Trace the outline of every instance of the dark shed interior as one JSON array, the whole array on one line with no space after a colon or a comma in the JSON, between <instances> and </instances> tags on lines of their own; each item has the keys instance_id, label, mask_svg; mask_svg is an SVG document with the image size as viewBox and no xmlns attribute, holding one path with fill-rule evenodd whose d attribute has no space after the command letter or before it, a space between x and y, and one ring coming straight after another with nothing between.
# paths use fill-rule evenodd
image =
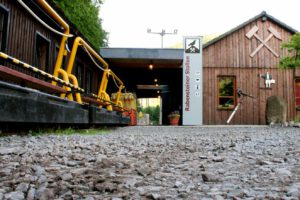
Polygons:
<instances>
[{"instance_id":1,"label":"dark shed interior","mask_svg":"<svg viewBox=\"0 0 300 200\"><path fill-rule=\"evenodd\" d=\"M182 71L183 49L144 49L122 48L102 48L100 52L104 59L109 63L110 67L121 79L125 83L127 91L136 93L138 98L148 98L160 96L162 99L162 124L168 125L168 121L167 117L169 113L175 110L179 110L181 114L182 96ZM152 64L152 69L149 68Z\"/></svg>"}]
</instances>

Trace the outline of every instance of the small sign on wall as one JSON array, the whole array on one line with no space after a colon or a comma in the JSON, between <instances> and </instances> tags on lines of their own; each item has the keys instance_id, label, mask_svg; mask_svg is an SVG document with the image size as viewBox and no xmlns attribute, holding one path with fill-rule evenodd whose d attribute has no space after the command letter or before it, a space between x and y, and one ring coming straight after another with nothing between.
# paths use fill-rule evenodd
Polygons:
<instances>
[{"instance_id":1,"label":"small sign on wall","mask_svg":"<svg viewBox=\"0 0 300 200\"><path fill-rule=\"evenodd\" d=\"M200 48L201 44L200 46L201 42L200 44L201 39L199 38L186 38L185 41L185 53L195 53L199 54L200 52Z\"/></svg>"},{"instance_id":2,"label":"small sign on wall","mask_svg":"<svg viewBox=\"0 0 300 200\"><path fill-rule=\"evenodd\" d=\"M203 110L202 106L203 98L203 86L202 80L203 80L202 76L203 72L202 67L202 37L184 37L184 47L183 72L183 111L182 115L183 125L203 125Z\"/></svg>"},{"instance_id":3,"label":"small sign on wall","mask_svg":"<svg viewBox=\"0 0 300 200\"><path fill-rule=\"evenodd\" d=\"M276 82L275 79L273 79L271 74L268 72L265 74L259 74L260 78L261 76L260 83L260 88L262 88L271 89L273 84L277 83Z\"/></svg>"}]
</instances>

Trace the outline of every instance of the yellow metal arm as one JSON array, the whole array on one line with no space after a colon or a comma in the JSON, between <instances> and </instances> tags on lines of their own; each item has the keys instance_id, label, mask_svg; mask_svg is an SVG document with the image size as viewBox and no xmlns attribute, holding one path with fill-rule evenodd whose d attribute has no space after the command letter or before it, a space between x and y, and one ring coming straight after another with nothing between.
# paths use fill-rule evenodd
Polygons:
<instances>
[{"instance_id":1,"label":"yellow metal arm","mask_svg":"<svg viewBox=\"0 0 300 200\"><path fill-rule=\"evenodd\" d=\"M69 79L71 79L76 88L77 86L78 88L78 83L76 77L74 77L70 76L70 73L68 73L61 68L63 60L63 57L67 55L66 46L66 44L68 37L66 36L70 34L70 30L69 26L56 12L45 0L36 0L39 4L44 10L47 13L59 24L64 28L64 34L65 34L62 38L59 49L56 62L54 69L53 75L57 78L60 74L63 78L63 80L69 83ZM82 103L80 94L76 92L76 99L78 103ZM67 96L69 100L73 100L73 96L71 94L67 95ZM61 94L61 97L64 98L66 94ZM53 86L54 85L58 84L56 82L52 82ZM67 87L66 88L69 92L71 89Z\"/></svg>"},{"instance_id":2,"label":"yellow metal arm","mask_svg":"<svg viewBox=\"0 0 300 200\"><path fill-rule=\"evenodd\" d=\"M108 65L101 57L98 53L94 51L95 50L88 45L81 37L77 37L74 42L72 48L70 57L67 68L67 72L70 77L71 74L73 69L76 56L78 49L79 46L83 46L85 50L89 51L87 53L91 54L94 57L101 63L103 64L105 68L101 82L99 89L98 95L106 101L110 101L109 95L106 92L107 85L108 83L108 79L110 74L110 70L108 69ZM112 110L112 109L111 105L108 105L107 108L108 110ZM76 99L78 99L80 95L78 92L78 98L76 95ZM73 81L73 84L75 85L77 84ZM74 78L73 76L72 80L74 80L76 77Z\"/></svg>"},{"instance_id":3,"label":"yellow metal arm","mask_svg":"<svg viewBox=\"0 0 300 200\"><path fill-rule=\"evenodd\" d=\"M69 84L69 81L68 74L66 73L67 72L61 69L59 69L58 73L62 75L64 81ZM73 101L73 98L71 94L68 94L67 96L69 100ZM65 86L62 87L68 91L72 91L71 90L69 87ZM65 97L65 94L61 94L60 97L63 98ZM75 88L76 87L78 86L74 84Z\"/></svg>"},{"instance_id":4,"label":"yellow metal arm","mask_svg":"<svg viewBox=\"0 0 300 200\"><path fill-rule=\"evenodd\" d=\"M119 87L118 85L118 90L116 98L114 102L116 105L122 108L123 108L123 105L121 101L120 100L121 93L124 88L125 88L123 83L117 76L114 72L110 71L110 75L112 75L115 80L118 81Z\"/></svg>"},{"instance_id":5,"label":"yellow metal arm","mask_svg":"<svg viewBox=\"0 0 300 200\"><path fill-rule=\"evenodd\" d=\"M37 0L37 1L42 8L52 17L54 18L54 20L64 28L64 33L65 35L69 35L70 31L69 25L63 20L49 4L44 0ZM57 77L58 77L61 67L64 55L67 54L65 48L68 37L67 36L63 36L61 41L59 50L55 66L53 75ZM52 84L56 85L55 81L54 83L53 81Z\"/></svg>"},{"instance_id":6,"label":"yellow metal arm","mask_svg":"<svg viewBox=\"0 0 300 200\"><path fill-rule=\"evenodd\" d=\"M70 80L71 82L72 80L72 84L78 87L78 81L76 77L77 76L71 75L73 74L68 74L68 76ZM76 101L81 104L82 104L82 101L80 93L75 93Z\"/></svg>"},{"instance_id":7,"label":"yellow metal arm","mask_svg":"<svg viewBox=\"0 0 300 200\"><path fill-rule=\"evenodd\" d=\"M82 46L87 52L98 67L100 66L94 61L92 57L96 58L104 67L104 69L100 68L104 70L103 75L100 86L99 85L98 96L106 101L110 101L110 98L106 91L110 74L118 83L119 89L117 93L117 97L115 102L118 106L122 107L122 103L120 101L120 95L123 88L123 83L113 72L108 69L108 65L97 52L95 52L93 48L80 37L77 37L74 42L66 72L61 67L64 55L67 55L66 44L70 30L69 26L56 12L45 0L36 0L39 4L44 10L47 13L59 24L64 28L64 35L62 37L56 62L53 75L57 78L60 74L62 76L64 81L68 83L72 82L75 87L78 87L78 82L76 77L72 73L73 68L76 55L78 50L78 46ZM80 93L75 93L77 103L82 103L81 97ZM73 95L69 94L67 99L73 100ZM112 106L108 104L107 109L112 111ZM72 89L68 87L64 87L69 91ZM61 97L64 98L66 94L62 94ZM52 82L52 84L56 85L56 82Z\"/></svg>"},{"instance_id":8,"label":"yellow metal arm","mask_svg":"<svg viewBox=\"0 0 300 200\"><path fill-rule=\"evenodd\" d=\"M81 37L77 37L75 40L72 48L70 57L67 68L67 73L70 74L72 73L72 71L78 48L78 46L82 46L81 45L86 49L88 50L88 52L92 54L98 61L104 65L105 69L108 69L108 64L102 59L100 55L91 48Z\"/></svg>"},{"instance_id":9,"label":"yellow metal arm","mask_svg":"<svg viewBox=\"0 0 300 200\"><path fill-rule=\"evenodd\" d=\"M106 92L107 87L108 83L109 76L110 74L110 70L108 69L106 69L103 73L101 82L99 88L98 92L98 96L106 101L110 101L110 97L109 96ZM111 105L109 105L108 104L107 109L111 111L113 110Z\"/></svg>"},{"instance_id":10,"label":"yellow metal arm","mask_svg":"<svg viewBox=\"0 0 300 200\"><path fill-rule=\"evenodd\" d=\"M124 85L120 78L112 71L110 71L110 75L112 75L115 79L116 80L117 80L120 86L119 87ZM123 89L123 88L122 87L122 89Z\"/></svg>"},{"instance_id":11,"label":"yellow metal arm","mask_svg":"<svg viewBox=\"0 0 300 200\"><path fill-rule=\"evenodd\" d=\"M122 110L123 108L123 104L120 100L120 98L122 90L124 87L122 84L119 88L119 89L117 93L115 102L117 106L119 106Z\"/></svg>"}]
</instances>

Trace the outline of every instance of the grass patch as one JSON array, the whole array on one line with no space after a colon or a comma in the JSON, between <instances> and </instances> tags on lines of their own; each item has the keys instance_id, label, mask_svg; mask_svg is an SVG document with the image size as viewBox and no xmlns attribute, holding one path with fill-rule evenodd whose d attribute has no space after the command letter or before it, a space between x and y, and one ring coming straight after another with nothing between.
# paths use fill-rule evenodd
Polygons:
<instances>
[{"instance_id":1,"label":"grass patch","mask_svg":"<svg viewBox=\"0 0 300 200\"><path fill-rule=\"evenodd\" d=\"M295 116L294 118L294 122L297 123L299 123L300 121L300 116Z\"/></svg>"},{"instance_id":2,"label":"grass patch","mask_svg":"<svg viewBox=\"0 0 300 200\"><path fill-rule=\"evenodd\" d=\"M107 134L111 132L111 129L110 129L106 127L103 127L99 128L81 129L68 128L62 129L44 129L36 131L29 131L29 135L30 134L33 136L49 135L87 135L98 135Z\"/></svg>"}]
</instances>

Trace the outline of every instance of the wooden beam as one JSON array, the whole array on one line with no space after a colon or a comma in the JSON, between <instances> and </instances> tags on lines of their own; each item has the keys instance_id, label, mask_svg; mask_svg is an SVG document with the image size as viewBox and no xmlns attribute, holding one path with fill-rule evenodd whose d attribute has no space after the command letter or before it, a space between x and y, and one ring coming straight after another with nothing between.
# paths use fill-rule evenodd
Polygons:
<instances>
[{"instance_id":1,"label":"wooden beam","mask_svg":"<svg viewBox=\"0 0 300 200\"><path fill-rule=\"evenodd\" d=\"M67 91L62 88L58 86L55 86L50 83L36 78L31 76L15 70L4 66L0 66L0 78L7 80L12 81L18 84L24 85L24 86L35 89L45 92L53 94L67 93Z\"/></svg>"}]
</instances>

